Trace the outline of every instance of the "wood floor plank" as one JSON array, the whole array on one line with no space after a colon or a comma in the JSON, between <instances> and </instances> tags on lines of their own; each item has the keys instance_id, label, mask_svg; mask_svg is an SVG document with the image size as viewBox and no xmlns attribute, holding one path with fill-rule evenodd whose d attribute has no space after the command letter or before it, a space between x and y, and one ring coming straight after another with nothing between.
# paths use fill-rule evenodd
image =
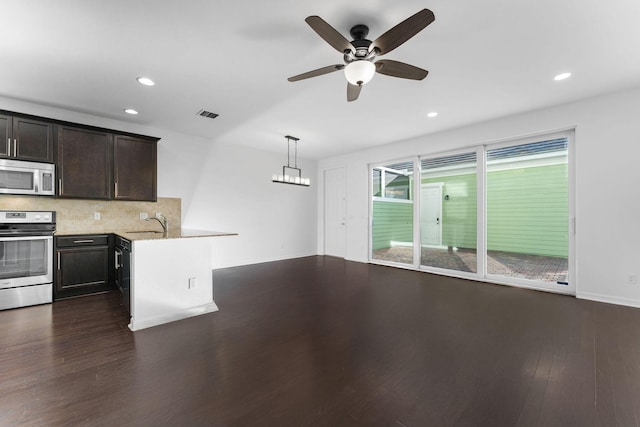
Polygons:
<instances>
[{"instance_id":1,"label":"wood floor plank","mask_svg":"<svg viewBox=\"0 0 640 427\"><path fill-rule=\"evenodd\" d=\"M299 426L638 426L640 399L640 310L561 296L319 256L214 271L214 298L221 311L132 333L127 327L128 317L116 293L66 300L49 305L0 311L0 425L95 426Z\"/></svg>"}]
</instances>

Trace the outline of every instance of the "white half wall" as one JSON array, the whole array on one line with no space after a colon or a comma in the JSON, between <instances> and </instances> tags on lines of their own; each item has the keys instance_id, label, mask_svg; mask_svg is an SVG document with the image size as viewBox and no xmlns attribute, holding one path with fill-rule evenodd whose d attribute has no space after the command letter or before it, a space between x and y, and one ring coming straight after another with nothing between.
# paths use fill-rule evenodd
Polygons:
<instances>
[{"instance_id":1,"label":"white half wall","mask_svg":"<svg viewBox=\"0 0 640 427\"><path fill-rule=\"evenodd\" d=\"M498 119L474 125L321 160L318 164L318 181L326 169L341 166L346 166L347 210L347 259L366 262L368 257L368 164L398 159L409 156L436 153L448 150L550 131L575 127L576 231L576 281L577 297L640 307L640 284L626 284L627 275L640 275L640 169L639 165L640 155L640 87L632 90L606 95L560 106ZM323 245L323 221L319 219L317 236L319 254ZM323 199L321 189L318 195L318 216L322 219Z\"/></svg>"},{"instance_id":2,"label":"white half wall","mask_svg":"<svg viewBox=\"0 0 640 427\"><path fill-rule=\"evenodd\" d=\"M199 315L213 312L219 310L213 299L212 276L210 262L212 237L196 237L192 238L143 240L133 241L131 267L131 321L128 327L134 331Z\"/></svg>"},{"instance_id":3,"label":"white half wall","mask_svg":"<svg viewBox=\"0 0 640 427\"><path fill-rule=\"evenodd\" d=\"M281 154L258 150L242 146L212 143L198 181L193 183L194 193L190 205L183 204L184 226L188 228L239 233L237 237L218 237L213 243L212 265L217 268L250 264L312 255L316 255L316 203L317 197L316 162L298 159L298 165L302 168L303 176L313 179L310 187L273 183L271 179L273 173L282 172L282 164L286 162L286 145Z\"/></svg>"}]
</instances>

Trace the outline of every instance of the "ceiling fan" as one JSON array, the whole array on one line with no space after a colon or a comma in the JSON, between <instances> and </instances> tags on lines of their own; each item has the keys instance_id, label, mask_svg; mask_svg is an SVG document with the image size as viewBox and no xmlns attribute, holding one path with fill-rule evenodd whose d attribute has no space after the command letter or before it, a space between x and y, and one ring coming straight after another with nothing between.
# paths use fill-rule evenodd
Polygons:
<instances>
[{"instance_id":1,"label":"ceiling fan","mask_svg":"<svg viewBox=\"0 0 640 427\"><path fill-rule=\"evenodd\" d=\"M348 82L346 99L350 102L358 99L362 86L371 80L375 72L394 77L417 80L422 80L427 76L428 71L402 62L383 59L375 61L376 57L386 54L404 43L434 21L436 16L428 9L423 9L392 28L373 41L366 39L369 29L366 25L356 25L349 30L354 41L349 42L346 38L319 16L309 16L305 20L310 27L328 43L343 55L344 64L331 65L288 78L288 81L293 82L330 73L339 70L344 70Z\"/></svg>"}]
</instances>

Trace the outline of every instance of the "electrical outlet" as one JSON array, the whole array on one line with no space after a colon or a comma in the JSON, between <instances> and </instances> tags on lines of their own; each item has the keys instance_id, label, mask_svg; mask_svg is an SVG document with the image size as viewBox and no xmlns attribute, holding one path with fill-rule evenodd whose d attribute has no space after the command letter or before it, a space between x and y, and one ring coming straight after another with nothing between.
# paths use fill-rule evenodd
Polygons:
<instances>
[{"instance_id":1,"label":"electrical outlet","mask_svg":"<svg viewBox=\"0 0 640 427\"><path fill-rule=\"evenodd\" d=\"M191 289L196 288L196 278L194 277L188 279L188 289Z\"/></svg>"},{"instance_id":2,"label":"electrical outlet","mask_svg":"<svg viewBox=\"0 0 640 427\"><path fill-rule=\"evenodd\" d=\"M160 212L156 212L155 215L156 218L160 218L162 217L162 213Z\"/></svg>"},{"instance_id":3,"label":"electrical outlet","mask_svg":"<svg viewBox=\"0 0 640 427\"><path fill-rule=\"evenodd\" d=\"M637 275L633 274L628 274L626 277L626 284L630 284L633 285L637 284Z\"/></svg>"},{"instance_id":4,"label":"electrical outlet","mask_svg":"<svg viewBox=\"0 0 640 427\"><path fill-rule=\"evenodd\" d=\"M148 214L146 213L141 213L143 212L139 213L139 219L142 220L146 220L148 218Z\"/></svg>"},{"instance_id":5,"label":"electrical outlet","mask_svg":"<svg viewBox=\"0 0 640 427\"><path fill-rule=\"evenodd\" d=\"M99 212L94 212L94 220L101 220L101 213Z\"/></svg>"}]
</instances>

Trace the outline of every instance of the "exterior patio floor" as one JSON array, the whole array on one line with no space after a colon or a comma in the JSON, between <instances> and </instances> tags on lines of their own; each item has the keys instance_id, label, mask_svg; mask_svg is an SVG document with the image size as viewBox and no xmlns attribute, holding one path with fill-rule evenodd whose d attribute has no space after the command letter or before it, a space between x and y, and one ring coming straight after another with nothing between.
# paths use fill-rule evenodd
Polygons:
<instances>
[{"instance_id":1,"label":"exterior patio floor","mask_svg":"<svg viewBox=\"0 0 640 427\"><path fill-rule=\"evenodd\" d=\"M511 252L495 251L488 251L487 264L487 272L491 274L540 281L550 283L567 282L568 258L524 254ZM423 248L421 255L421 265L466 272L477 272L477 257L474 249L457 249ZM388 261L409 264L413 264L413 247L392 247L374 250L373 255L374 260Z\"/></svg>"}]
</instances>

